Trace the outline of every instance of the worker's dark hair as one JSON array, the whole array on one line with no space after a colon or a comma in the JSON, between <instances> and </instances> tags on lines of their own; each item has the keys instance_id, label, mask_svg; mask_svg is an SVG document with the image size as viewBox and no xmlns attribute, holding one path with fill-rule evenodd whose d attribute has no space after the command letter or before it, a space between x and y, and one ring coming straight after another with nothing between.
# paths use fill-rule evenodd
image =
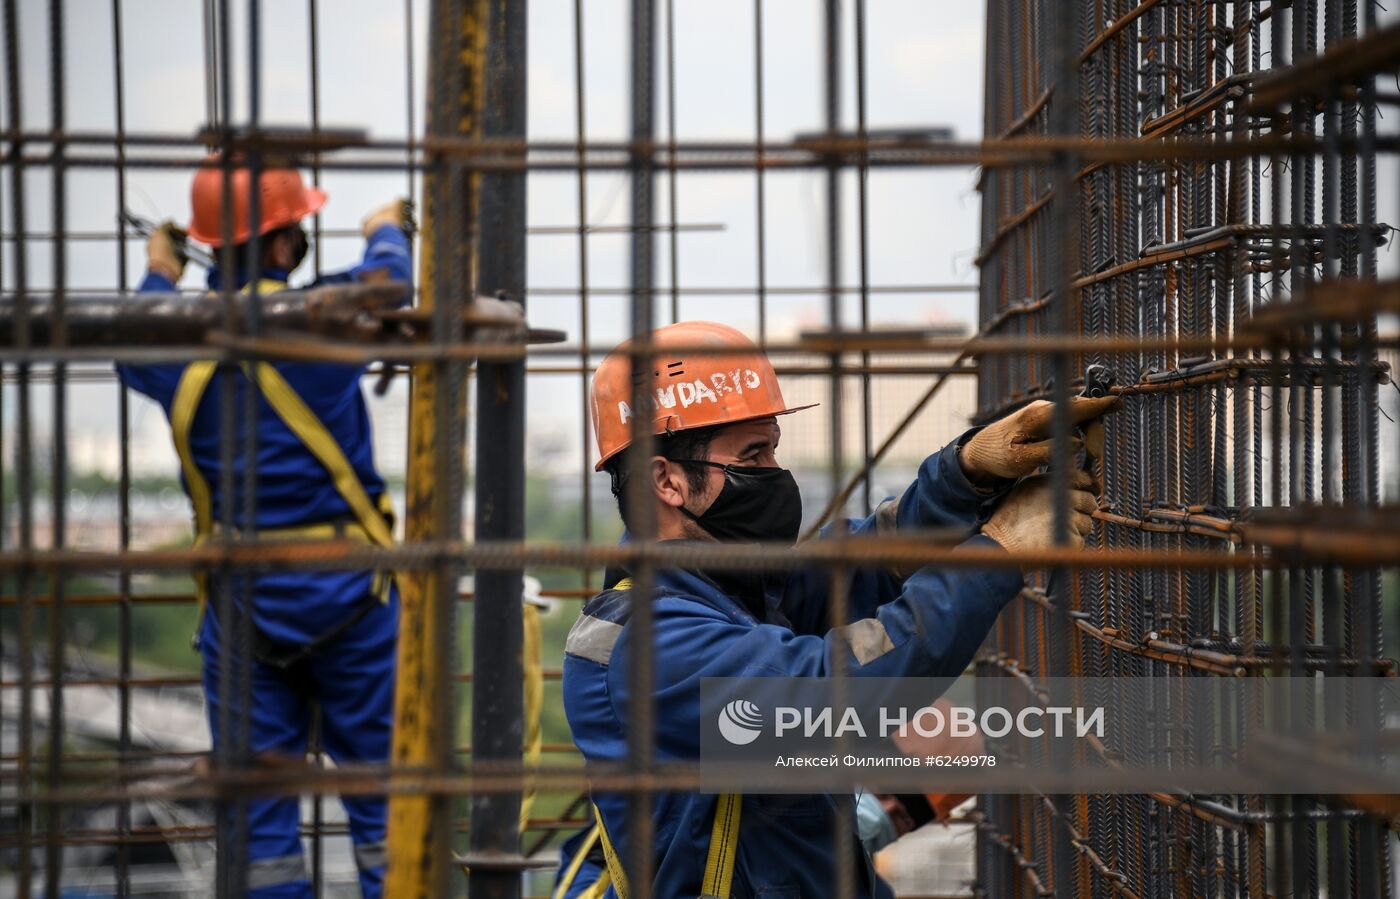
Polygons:
<instances>
[{"instance_id":1,"label":"worker's dark hair","mask_svg":"<svg viewBox=\"0 0 1400 899\"><path fill-rule=\"evenodd\" d=\"M656 437L653 446L653 454L681 464L686 472L688 485L692 492L698 493L704 489L707 475L705 466L684 463L692 460L707 461L711 440L722 425L703 428L690 429ZM604 469L611 477L611 490L617 502L620 515L625 526L629 526L625 498L625 486L629 471L630 449L625 449L604 463Z\"/></svg>"},{"instance_id":2,"label":"worker's dark hair","mask_svg":"<svg viewBox=\"0 0 1400 899\"><path fill-rule=\"evenodd\" d=\"M304 259L309 249L309 240L303 227L298 222L266 232L259 239L262 265L264 269L272 267L270 256L271 249L277 238L285 236L291 240L293 249L293 260L289 270L297 268ZM233 250L236 267L241 270L244 268L248 250L248 242L234 246ZM216 249L215 255L217 261L221 255Z\"/></svg>"}]
</instances>

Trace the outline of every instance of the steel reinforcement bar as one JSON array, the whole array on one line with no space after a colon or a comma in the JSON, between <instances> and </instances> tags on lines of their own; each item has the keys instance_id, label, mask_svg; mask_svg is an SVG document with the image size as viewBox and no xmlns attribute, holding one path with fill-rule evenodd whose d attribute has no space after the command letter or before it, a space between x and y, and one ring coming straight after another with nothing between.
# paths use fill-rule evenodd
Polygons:
<instances>
[{"instance_id":1,"label":"steel reinforcement bar","mask_svg":"<svg viewBox=\"0 0 1400 899\"><path fill-rule=\"evenodd\" d=\"M1079 567L1058 596L1033 588L1004 616L978 663L985 675L1030 679L1066 675L1170 678L1363 675L1384 672L1382 574L1396 563L1317 565L1301 561L1267 573L1256 565L1282 548L1267 519L1308 515L1319 525L1374 515L1383 503L1381 471L1397 436L1378 405L1377 383L1388 379L1378 349L1377 315L1394 308L1393 283L1375 280L1387 229L1378 223L1378 168L1394 178L1395 156L1379 139L1377 77L1400 69L1400 31L1378 23L1379 5L1367 0L1072 0L990 0L988 8L985 132L991 141L1055 140L1061 159L984 171L980 314L1004 338L1039 342L1038 351L982 357L978 417L986 421L1037 398L1064 398L1064 375L1096 362L1115 372L1123 410L1107 419L1103 454L1092 462L1103 489L1091 551L1183 554L1178 568ZM985 894L1138 897L1391 896L1392 838L1384 818L1314 797L1253 795L1241 789L1192 795L981 796L977 879ZM1166 149L1175 141L1318 141L1321 153L1264 152L1217 159L1175 157ZM1367 709L1294 709L1295 725L1372 733L1381 725ZM1196 720L1181 747L1206 758L1244 721ZM1213 343L1262 334L1316 338L1315 346L1231 351ZM1110 161L1091 148L1131 144L1165 152ZM1198 561L1203 553L1247 563L1228 574ZM1149 735L1155 726L1145 709L1126 729ZM1065 259L1070 268L1068 291L1054 280ZM1105 750L1135 745L1110 733Z\"/></svg>"}]
</instances>

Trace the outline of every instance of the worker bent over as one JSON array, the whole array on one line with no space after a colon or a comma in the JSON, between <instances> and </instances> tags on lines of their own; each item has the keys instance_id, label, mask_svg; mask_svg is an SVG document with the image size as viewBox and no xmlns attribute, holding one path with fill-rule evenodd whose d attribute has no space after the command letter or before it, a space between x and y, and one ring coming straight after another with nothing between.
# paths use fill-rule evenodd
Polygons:
<instances>
[{"instance_id":1,"label":"worker bent over","mask_svg":"<svg viewBox=\"0 0 1400 899\"><path fill-rule=\"evenodd\" d=\"M242 491L246 392L255 378L259 392L256 423L256 534L261 539L351 539L382 546L392 542L392 512L385 485L374 467L369 416L360 388L361 366L256 362L223 371L210 361L188 364L118 365L121 382L159 402L169 417L185 485L194 505L197 542L211 538L229 505L235 530L247 528ZM320 707L322 746L337 763L382 763L388 760L392 724L398 600L388 573L368 571L281 571L220 584L200 580L201 619L195 639L203 657L203 679L210 730L217 746L226 632L208 596L225 587L253 625L249 749L262 761L305 758L313 704ZM305 185L297 170L270 168L260 172L259 270L247 270L252 178L247 167L231 169L233 210L223 210L225 172L215 157L193 179L191 237L217 248L225 245L227 228L239 267L235 272L208 271L208 287L248 289L254 277L261 295L281 291L309 248L301 220L321 209L327 195ZM249 896L310 896L296 796L250 799L245 860ZM372 212L364 221L365 256L354 268L320 277L314 285L409 280L411 267L404 203L396 201ZM344 797L363 895L376 897L382 894L386 814L383 797ZM183 272L182 235L168 222L148 239L149 270L140 291L172 291ZM224 496L220 437L235 443L234 496ZM222 433L223 376L234 379L233 434ZM230 708L228 721L237 721L240 709Z\"/></svg>"},{"instance_id":2,"label":"worker bent over","mask_svg":"<svg viewBox=\"0 0 1400 899\"><path fill-rule=\"evenodd\" d=\"M854 677L951 677L963 672L1003 608L1023 587L1016 567L941 569L932 565L910 572L855 567L847 576L850 618L842 627L828 628L829 571L811 570L765 575L674 568L658 570L653 600L656 715L655 752L659 760L695 760L699 755L702 677L827 676L836 657ZM791 472L778 466L779 417L798 410L785 404L771 363L751 342L731 327L690 321L654 331L653 408L633 410L629 359L623 347L600 363L591 386L591 411L601 457L597 467L610 473L619 499L636 463L628 451L633 416L649 415L655 439L653 454L642 465L645 494L654 505L659 541L794 544L802 520L801 496ZM667 791L654 798L654 897L717 896L830 897L838 819L851 828L860 897L891 896L856 837L852 795L722 796ZM963 546L1030 550L1051 546L1054 515L1050 485L1044 477L1027 477L1050 460L1050 403L1037 403L982 429L972 430L922 463L916 481L865 519L847 523L853 535L955 527L968 533ZM590 762L625 762L629 730L632 591L625 572L614 572L603 592L587 603L567 639L563 678L564 704L574 740ZM631 841L627 794L593 793L599 825L569 842L554 896L628 896L622 865ZM1073 480L1071 536L1077 546L1091 527L1095 503L1086 474ZM1070 416L1077 422L1098 417L1115 401L1076 399ZM717 814L738 841L712 841ZM719 352L687 352L698 346Z\"/></svg>"}]
</instances>

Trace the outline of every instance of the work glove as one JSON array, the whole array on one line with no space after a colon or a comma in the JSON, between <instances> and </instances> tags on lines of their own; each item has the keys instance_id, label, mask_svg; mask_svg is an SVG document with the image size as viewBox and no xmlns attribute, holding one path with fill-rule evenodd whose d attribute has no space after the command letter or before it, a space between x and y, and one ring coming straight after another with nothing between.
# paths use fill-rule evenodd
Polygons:
<instances>
[{"instance_id":1,"label":"work glove","mask_svg":"<svg viewBox=\"0 0 1400 899\"><path fill-rule=\"evenodd\" d=\"M1055 510L1052 478L1049 474L1024 479L1005 498L982 528L982 532L1010 552L1027 552L1047 550L1055 546L1054 533ZM1081 470L1074 470L1070 476L1069 547L1080 548L1093 526L1092 514L1097 508L1092 476Z\"/></svg>"},{"instance_id":2,"label":"work glove","mask_svg":"<svg viewBox=\"0 0 1400 899\"><path fill-rule=\"evenodd\" d=\"M182 276L187 258L183 249L188 235L171 220L166 220L153 230L148 237L146 246L149 270L164 276L173 284L177 284Z\"/></svg>"},{"instance_id":3,"label":"work glove","mask_svg":"<svg viewBox=\"0 0 1400 899\"><path fill-rule=\"evenodd\" d=\"M971 481L980 482L995 479L1013 480L1023 477L1050 463L1053 451L1053 403L1040 399L996 421L974 434L959 450L959 463ZM1070 425L1077 426L1099 418L1115 409L1121 401L1115 396L1097 398L1070 397ZM1079 437L1073 437L1076 450L1081 444Z\"/></svg>"},{"instance_id":4,"label":"work glove","mask_svg":"<svg viewBox=\"0 0 1400 899\"><path fill-rule=\"evenodd\" d=\"M362 234L367 241L379 228L387 225L392 225L407 232L410 228L412 223L412 205L407 199L399 198L374 209L367 214L362 221Z\"/></svg>"}]
</instances>

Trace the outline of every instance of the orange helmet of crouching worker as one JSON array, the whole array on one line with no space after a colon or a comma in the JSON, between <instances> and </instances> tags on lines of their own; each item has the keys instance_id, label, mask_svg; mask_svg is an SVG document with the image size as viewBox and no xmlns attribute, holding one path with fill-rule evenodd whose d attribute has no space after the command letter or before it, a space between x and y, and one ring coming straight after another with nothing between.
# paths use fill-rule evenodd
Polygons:
<instances>
[{"instance_id":1,"label":"orange helmet of crouching worker","mask_svg":"<svg viewBox=\"0 0 1400 899\"><path fill-rule=\"evenodd\" d=\"M654 435L766 418L810 408L813 404L791 407L784 401L774 368L766 355L749 338L730 326L708 321L686 321L652 331L652 385L648 395L652 407L643 413L652 417ZM634 417L629 339L610 353L594 371L590 394L590 409L600 457L594 470L598 470L631 443Z\"/></svg>"}]
</instances>

